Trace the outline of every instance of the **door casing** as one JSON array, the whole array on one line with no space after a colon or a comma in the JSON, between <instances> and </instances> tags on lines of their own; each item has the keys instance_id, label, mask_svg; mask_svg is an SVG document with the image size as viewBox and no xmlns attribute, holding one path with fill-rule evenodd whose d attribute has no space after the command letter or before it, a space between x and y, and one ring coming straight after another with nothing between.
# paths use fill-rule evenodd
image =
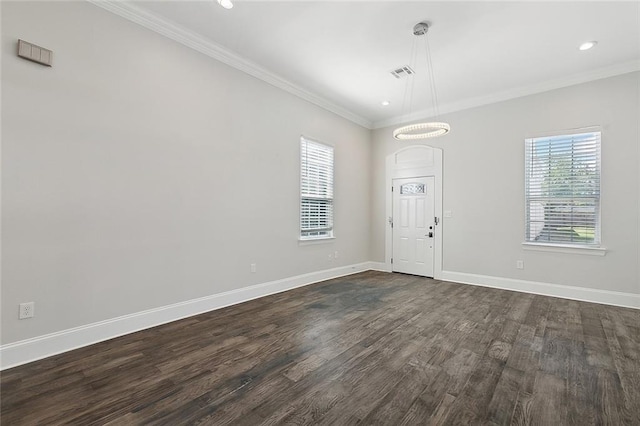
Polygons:
<instances>
[{"instance_id":1,"label":"door casing","mask_svg":"<svg viewBox=\"0 0 640 426\"><path fill-rule=\"evenodd\" d=\"M391 154L386 157L385 198L385 217L386 221L385 240L385 271L392 272L392 266L391 261L393 250L392 230L390 220L393 216L393 197L391 189L393 185L393 179L418 177L423 176L433 176L435 182L434 186L435 192L435 215L438 219L438 223L435 228L434 249L434 279L441 279L443 256L442 249L443 233L442 212L443 206L442 202L443 196L442 192L443 184L443 149L422 145L416 145L403 148Z\"/></svg>"}]
</instances>

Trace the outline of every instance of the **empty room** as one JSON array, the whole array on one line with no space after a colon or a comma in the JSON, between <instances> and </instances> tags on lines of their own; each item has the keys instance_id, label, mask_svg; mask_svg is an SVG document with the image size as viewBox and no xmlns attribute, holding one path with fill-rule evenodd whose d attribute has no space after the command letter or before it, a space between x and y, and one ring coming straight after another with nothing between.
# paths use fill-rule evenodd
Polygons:
<instances>
[{"instance_id":1,"label":"empty room","mask_svg":"<svg viewBox=\"0 0 640 426\"><path fill-rule=\"evenodd\" d=\"M149 0L1 1L1 243L0 424L5 425L276 425L640 425L640 2Z\"/></svg>"}]
</instances>

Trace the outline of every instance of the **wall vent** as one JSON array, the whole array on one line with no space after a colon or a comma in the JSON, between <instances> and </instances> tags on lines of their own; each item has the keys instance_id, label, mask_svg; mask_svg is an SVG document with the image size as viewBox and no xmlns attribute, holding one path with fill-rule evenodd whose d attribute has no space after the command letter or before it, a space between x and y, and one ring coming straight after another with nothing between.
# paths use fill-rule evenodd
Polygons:
<instances>
[{"instance_id":1,"label":"wall vent","mask_svg":"<svg viewBox=\"0 0 640 426\"><path fill-rule=\"evenodd\" d=\"M25 41L18 39L18 56L31 61L50 67L52 66L52 60L53 52L50 50Z\"/></svg>"},{"instance_id":2,"label":"wall vent","mask_svg":"<svg viewBox=\"0 0 640 426\"><path fill-rule=\"evenodd\" d=\"M391 71L391 75L398 79L411 75L415 74L415 72L410 66L406 65L398 68Z\"/></svg>"}]
</instances>

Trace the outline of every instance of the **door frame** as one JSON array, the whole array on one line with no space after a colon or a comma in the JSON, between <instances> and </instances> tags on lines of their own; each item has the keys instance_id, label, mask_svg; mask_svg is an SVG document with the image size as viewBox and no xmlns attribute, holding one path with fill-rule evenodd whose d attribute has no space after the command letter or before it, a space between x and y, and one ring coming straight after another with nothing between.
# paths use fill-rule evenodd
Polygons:
<instances>
[{"instance_id":1,"label":"door frame","mask_svg":"<svg viewBox=\"0 0 640 426\"><path fill-rule=\"evenodd\" d=\"M434 255L434 279L441 279L443 259L442 246L442 232L443 228L442 217L443 206L442 202L443 174L443 150L425 145L417 145L403 148L396 151L386 157L385 196L385 268L387 272L392 272L391 260L393 252L392 228L389 219L393 217L393 196L392 191L393 179L404 178L424 177L433 176L435 181L434 208L435 214L439 220L435 228Z\"/></svg>"}]
</instances>

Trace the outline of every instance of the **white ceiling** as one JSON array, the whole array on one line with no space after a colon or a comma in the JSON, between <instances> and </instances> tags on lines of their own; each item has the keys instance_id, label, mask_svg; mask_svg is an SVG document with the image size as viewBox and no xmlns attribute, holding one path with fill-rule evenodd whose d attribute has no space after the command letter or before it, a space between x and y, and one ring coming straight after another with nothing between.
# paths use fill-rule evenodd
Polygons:
<instances>
[{"instance_id":1,"label":"white ceiling","mask_svg":"<svg viewBox=\"0 0 640 426\"><path fill-rule=\"evenodd\" d=\"M403 104L406 80L395 79L389 72L400 65L411 64L416 71L411 111L428 116L433 102L427 84L424 45L420 44L417 64L411 62L411 46L422 40L411 34L414 23L426 20L433 24L428 34L441 113L640 69L640 2L451 2L383 1L235 1L233 10L225 10L212 1L141 1L128 4L157 26L170 26L173 32L188 34L235 59L227 63L240 64L239 69L260 68L258 75L267 73L282 86L289 84L307 94L307 98L363 124L376 127L394 123L405 117L410 108ZM577 48L581 42L597 39L598 46L582 53ZM384 99L392 102L387 108L380 104Z\"/></svg>"}]
</instances>

